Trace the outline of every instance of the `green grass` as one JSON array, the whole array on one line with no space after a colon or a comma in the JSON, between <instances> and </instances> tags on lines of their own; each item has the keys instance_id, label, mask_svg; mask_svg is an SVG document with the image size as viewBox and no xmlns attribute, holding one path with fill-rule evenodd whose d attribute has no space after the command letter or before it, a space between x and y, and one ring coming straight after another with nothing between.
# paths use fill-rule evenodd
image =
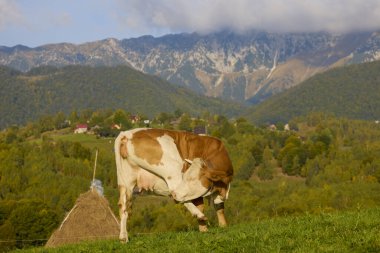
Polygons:
<instances>
[{"instance_id":1,"label":"green grass","mask_svg":"<svg viewBox=\"0 0 380 253\"><path fill-rule=\"evenodd\" d=\"M96 135L88 134L76 134L72 133L66 134L60 134L52 133L47 136L54 139L59 140L73 142L78 142L82 145L86 147L91 149L95 149L98 148L100 152L106 152L110 153L113 151L114 141L115 137L109 138L97 138Z\"/></svg>"},{"instance_id":2,"label":"green grass","mask_svg":"<svg viewBox=\"0 0 380 253\"><path fill-rule=\"evenodd\" d=\"M380 252L380 208L345 212L328 213L319 215L306 215L294 217L285 217L260 220L253 223L235 225L224 229L213 228L207 233L200 233L196 231L184 232L173 232L144 235L131 235L129 243L123 244L116 240L89 242L52 249L36 248L16 252L159 252L163 253L170 252Z\"/></svg>"}]
</instances>

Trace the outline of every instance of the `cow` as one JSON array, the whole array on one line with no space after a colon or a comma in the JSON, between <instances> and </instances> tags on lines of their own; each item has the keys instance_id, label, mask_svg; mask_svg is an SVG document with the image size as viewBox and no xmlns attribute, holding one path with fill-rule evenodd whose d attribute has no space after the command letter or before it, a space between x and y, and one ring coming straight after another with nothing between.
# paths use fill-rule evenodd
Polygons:
<instances>
[{"instance_id":1,"label":"cow","mask_svg":"<svg viewBox=\"0 0 380 253\"><path fill-rule=\"evenodd\" d=\"M224 214L224 202L228 197L229 190L233 175L233 167L225 147L219 139L208 136L201 136L187 132L161 129L143 128L139 128L121 132L115 140L115 155L119 193L120 234L119 239L128 242L127 219L131 215L132 205L132 195L134 190L143 191L150 191L159 195L172 197L176 202L183 203L193 216L197 217L200 231L207 231L207 218L203 212L204 206L203 197L210 196L214 204L217 214L219 226L226 226L227 224Z\"/></svg>"}]
</instances>

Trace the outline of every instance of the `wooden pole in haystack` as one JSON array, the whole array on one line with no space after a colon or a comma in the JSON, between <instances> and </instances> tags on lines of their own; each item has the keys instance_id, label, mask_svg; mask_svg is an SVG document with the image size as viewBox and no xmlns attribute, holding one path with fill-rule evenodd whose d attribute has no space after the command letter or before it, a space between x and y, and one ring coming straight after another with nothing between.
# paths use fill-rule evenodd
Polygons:
<instances>
[{"instance_id":1,"label":"wooden pole in haystack","mask_svg":"<svg viewBox=\"0 0 380 253\"><path fill-rule=\"evenodd\" d=\"M98 149L96 149L95 160L94 165L93 178L92 182L94 182L95 178L96 171L97 161L98 153ZM94 186L92 184L91 190L92 188L92 192L94 190Z\"/></svg>"}]
</instances>

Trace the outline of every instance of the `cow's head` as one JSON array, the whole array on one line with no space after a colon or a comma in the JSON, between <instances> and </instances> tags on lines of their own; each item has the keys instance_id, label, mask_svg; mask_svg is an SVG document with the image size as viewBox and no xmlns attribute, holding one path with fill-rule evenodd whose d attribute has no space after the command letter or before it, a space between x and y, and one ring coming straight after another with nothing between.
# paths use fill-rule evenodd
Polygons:
<instances>
[{"instance_id":1,"label":"cow's head","mask_svg":"<svg viewBox=\"0 0 380 253\"><path fill-rule=\"evenodd\" d=\"M220 169L220 170L211 162L200 158L196 158L192 160L185 159L186 162L190 164L190 167L184 172L183 177L183 181L185 185L181 184L177 189L172 192L173 197L178 201L182 202L194 199L203 196L208 195L208 193L217 193L223 199L227 198L229 186L232 179L232 171Z\"/></svg>"},{"instance_id":2,"label":"cow's head","mask_svg":"<svg viewBox=\"0 0 380 253\"><path fill-rule=\"evenodd\" d=\"M204 168L205 164L203 160L199 158L195 158L195 159L191 161L186 159L185 161L191 165L183 174L183 183L176 188L172 193L173 197L178 201L182 202L198 198L198 197L206 195L209 192L212 185L207 183L202 182L200 175L203 173L201 172Z\"/></svg>"}]
</instances>

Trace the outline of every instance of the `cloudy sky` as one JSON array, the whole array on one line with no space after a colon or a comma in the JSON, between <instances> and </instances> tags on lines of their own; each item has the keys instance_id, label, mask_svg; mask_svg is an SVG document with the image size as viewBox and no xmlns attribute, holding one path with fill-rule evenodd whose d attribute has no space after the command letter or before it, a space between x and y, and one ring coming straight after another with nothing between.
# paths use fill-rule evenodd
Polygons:
<instances>
[{"instance_id":1,"label":"cloudy sky","mask_svg":"<svg viewBox=\"0 0 380 253\"><path fill-rule=\"evenodd\" d=\"M226 29L242 32L251 29L257 29L278 32L318 31L345 32L361 30L380 30L380 0L0 0L0 45L9 46L21 44L33 47L50 43L67 42L76 44L108 38L115 38L120 39L143 36L147 34L159 36L169 33L194 32L206 33Z\"/></svg>"}]
</instances>

